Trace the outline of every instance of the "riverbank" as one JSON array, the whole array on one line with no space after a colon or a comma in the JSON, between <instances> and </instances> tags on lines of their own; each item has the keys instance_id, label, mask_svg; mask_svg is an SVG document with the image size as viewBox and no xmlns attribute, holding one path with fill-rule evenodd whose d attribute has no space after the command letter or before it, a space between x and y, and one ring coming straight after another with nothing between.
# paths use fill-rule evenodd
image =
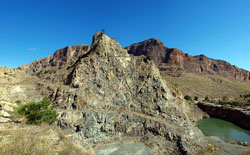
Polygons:
<instances>
[{"instance_id":1,"label":"riverbank","mask_svg":"<svg viewBox=\"0 0 250 155\"><path fill-rule=\"evenodd\" d=\"M217 118L229 121L245 129L250 130L250 110L248 109L239 108L233 107L229 107L212 103L204 103L201 102L197 103L197 106L209 115L210 117Z\"/></svg>"},{"instance_id":2,"label":"riverbank","mask_svg":"<svg viewBox=\"0 0 250 155\"><path fill-rule=\"evenodd\" d=\"M232 143L230 142L226 142L221 139L218 137L213 136L209 136L207 137L209 141L212 145L213 150L211 154L216 155L249 155L250 153L250 147L248 146L241 145Z\"/></svg>"}]
</instances>

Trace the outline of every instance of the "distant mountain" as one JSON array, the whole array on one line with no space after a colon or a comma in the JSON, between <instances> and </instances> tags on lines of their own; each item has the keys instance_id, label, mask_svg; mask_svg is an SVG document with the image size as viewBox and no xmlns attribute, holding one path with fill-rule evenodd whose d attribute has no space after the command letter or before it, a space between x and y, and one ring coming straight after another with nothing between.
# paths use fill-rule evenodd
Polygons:
<instances>
[{"instance_id":1,"label":"distant mountain","mask_svg":"<svg viewBox=\"0 0 250 155\"><path fill-rule=\"evenodd\" d=\"M184 53L180 50L176 48L168 48L158 39L153 38L148 40L138 43L133 44L127 47L128 53L132 54L136 56L143 55L150 57L155 63L159 67L160 71L164 71L170 74L176 75L177 73L181 74L183 72L190 73L203 74L218 75L229 79L233 79L245 81L250 81L250 72L246 70L237 67L225 61L219 60L215 60L207 57L203 55L195 56L191 56L186 53Z\"/></svg>"}]
</instances>

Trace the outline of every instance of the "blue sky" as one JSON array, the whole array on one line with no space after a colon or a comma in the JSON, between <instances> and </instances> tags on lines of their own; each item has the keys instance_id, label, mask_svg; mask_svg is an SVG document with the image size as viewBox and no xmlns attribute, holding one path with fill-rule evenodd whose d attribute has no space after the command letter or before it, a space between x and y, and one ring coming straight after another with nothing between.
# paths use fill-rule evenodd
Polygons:
<instances>
[{"instance_id":1,"label":"blue sky","mask_svg":"<svg viewBox=\"0 0 250 155\"><path fill-rule=\"evenodd\" d=\"M53 54L55 50L69 45L86 44L90 44L94 33L104 28L109 36L113 37L125 46L151 38L157 38L164 42L167 47L174 48L178 48L184 52L193 55L203 54L212 58L225 60L244 69L250 70L250 0L125 0L40 0L0 0L0 66L16 67L46 56Z\"/></svg>"}]
</instances>

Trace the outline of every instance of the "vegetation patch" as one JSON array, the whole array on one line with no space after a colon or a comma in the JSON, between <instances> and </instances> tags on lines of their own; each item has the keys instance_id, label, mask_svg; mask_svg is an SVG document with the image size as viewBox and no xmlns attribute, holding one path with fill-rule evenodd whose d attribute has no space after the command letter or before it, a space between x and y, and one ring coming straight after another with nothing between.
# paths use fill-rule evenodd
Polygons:
<instances>
[{"instance_id":1,"label":"vegetation patch","mask_svg":"<svg viewBox=\"0 0 250 155\"><path fill-rule=\"evenodd\" d=\"M194 96L194 100L197 101L198 101L199 97L198 99L198 96Z\"/></svg>"},{"instance_id":2,"label":"vegetation patch","mask_svg":"<svg viewBox=\"0 0 250 155\"><path fill-rule=\"evenodd\" d=\"M42 77L43 75L50 74L55 74L56 72L56 70L43 70L45 71L41 71L35 74L32 74L38 77Z\"/></svg>"},{"instance_id":3,"label":"vegetation patch","mask_svg":"<svg viewBox=\"0 0 250 155\"><path fill-rule=\"evenodd\" d=\"M186 95L185 97L184 95L184 99L188 101L192 101L192 100L191 96Z\"/></svg>"},{"instance_id":4,"label":"vegetation patch","mask_svg":"<svg viewBox=\"0 0 250 155\"><path fill-rule=\"evenodd\" d=\"M79 146L74 143L73 144L73 139L69 137L66 137L65 133L60 129L54 126L50 126L45 124L43 124L39 126L33 126L15 127L15 129L11 130L9 130L7 135L2 132L0 132L0 154L7 155L56 155L54 154L61 155L80 155L84 154L88 155L91 154L89 150L87 150L83 147ZM63 139L60 139L60 135L64 137Z\"/></svg>"},{"instance_id":5,"label":"vegetation patch","mask_svg":"<svg viewBox=\"0 0 250 155\"><path fill-rule=\"evenodd\" d=\"M204 100L204 101L209 102L210 102L210 100L208 96L206 96Z\"/></svg>"},{"instance_id":6,"label":"vegetation patch","mask_svg":"<svg viewBox=\"0 0 250 155\"><path fill-rule=\"evenodd\" d=\"M25 116L25 117L27 120L27 124L38 124L45 123L52 124L56 119L58 115L56 111L55 112L55 107L46 97L41 100L42 101L36 102L30 102L26 104L22 105L19 105L16 109L16 113L19 115Z\"/></svg>"},{"instance_id":7,"label":"vegetation patch","mask_svg":"<svg viewBox=\"0 0 250 155\"><path fill-rule=\"evenodd\" d=\"M206 148L200 151L198 154L202 155L209 154L213 154L215 150L215 146L211 144L208 144Z\"/></svg>"}]
</instances>

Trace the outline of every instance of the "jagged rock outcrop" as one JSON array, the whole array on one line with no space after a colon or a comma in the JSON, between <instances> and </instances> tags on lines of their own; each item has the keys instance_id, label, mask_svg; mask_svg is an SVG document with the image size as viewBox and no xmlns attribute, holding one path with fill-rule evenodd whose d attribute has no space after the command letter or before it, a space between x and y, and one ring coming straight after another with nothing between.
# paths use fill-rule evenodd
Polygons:
<instances>
[{"instance_id":1,"label":"jagged rock outcrop","mask_svg":"<svg viewBox=\"0 0 250 155\"><path fill-rule=\"evenodd\" d=\"M206 140L203 134L195 126L187 116L185 107L188 107L184 102L182 97L172 89L166 85L161 76L157 67L154 63L143 56L136 57L129 55L125 49L116 41L101 33L96 33L93 39L92 45L89 51L81 56L74 65L68 68L68 74L65 80L65 85L58 87L52 87L48 88L46 93L49 94L52 101L57 106L60 113L58 124L61 128L71 130L79 139L83 145L94 146L98 146L110 143L120 142L124 140L137 141L143 142L150 146L155 154L168 154L172 153L187 154L195 154L206 145Z\"/></svg>"},{"instance_id":2,"label":"jagged rock outcrop","mask_svg":"<svg viewBox=\"0 0 250 155\"><path fill-rule=\"evenodd\" d=\"M138 56L139 55L145 55L150 57L158 66L161 71L169 72L169 74L179 72L177 73L185 72L203 74L213 74L222 76L230 79L234 79L244 81L250 81L250 72L239 68L225 61L219 60L215 60L207 57L203 55L195 56L191 56L175 48L167 48L162 42L157 39L153 38L139 43L137 43L127 47L128 53Z\"/></svg>"},{"instance_id":3,"label":"jagged rock outcrop","mask_svg":"<svg viewBox=\"0 0 250 155\"><path fill-rule=\"evenodd\" d=\"M79 57L84 54L89 50L89 46L87 45L77 45L73 46L68 46L64 48L58 50L51 56L46 57L41 59L39 59L26 65L22 65L18 67L21 71L22 70L26 71L30 73L34 73L47 69L47 70L53 68L57 69L60 68L66 68L65 66L73 65L78 58Z\"/></svg>"}]
</instances>

